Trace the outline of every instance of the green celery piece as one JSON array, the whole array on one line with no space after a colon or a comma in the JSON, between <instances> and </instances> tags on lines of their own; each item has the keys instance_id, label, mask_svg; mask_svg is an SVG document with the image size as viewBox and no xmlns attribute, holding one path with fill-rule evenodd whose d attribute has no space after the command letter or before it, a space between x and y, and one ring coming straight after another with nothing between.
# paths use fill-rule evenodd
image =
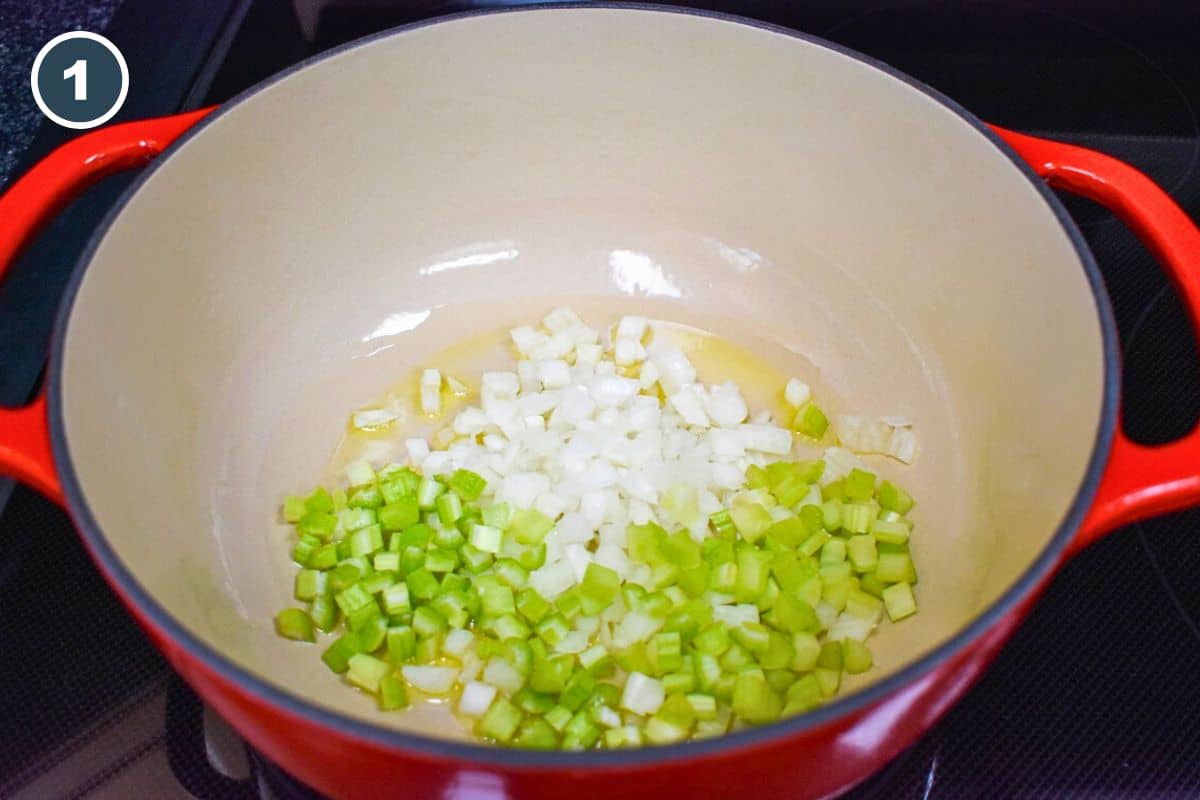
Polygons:
<instances>
[{"instance_id":1,"label":"green celery piece","mask_svg":"<svg viewBox=\"0 0 1200 800\"><path fill-rule=\"evenodd\" d=\"M307 512L334 512L334 507L333 499L328 490L323 487L318 487L304 500L305 506Z\"/></svg>"},{"instance_id":2,"label":"green celery piece","mask_svg":"<svg viewBox=\"0 0 1200 800\"><path fill-rule=\"evenodd\" d=\"M457 552L453 550L447 550L439 548L429 549L426 555L424 566L429 572L444 574L453 572L459 566L459 558Z\"/></svg>"},{"instance_id":3,"label":"green celery piece","mask_svg":"<svg viewBox=\"0 0 1200 800\"><path fill-rule=\"evenodd\" d=\"M737 678L734 686L732 704L734 712L742 719L749 723L760 724L770 722L779 718L783 708L782 699L769 685L764 677L750 673L742 673Z\"/></svg>"},{"instance_id":4,"label":"green celery piece","mask_svg":"<svg viewBox=\"0 0 1200 800\"><path fill-rule=\"evenodd\" d=\"M765 488L769 486L770 482L769 476L764 468L752 464L747 468L745 476L747 485L751 489Z\"/></svg>"},{"instance_id":5,"label":"green celery piece","mask_svg":"<svg viewBox=\"0 0 1200 800\"><path fill-rule=\"evenodd\" d=\"M737 575L733 590L739 603L755 602L765 592L770 574L771 555L746 544L737 547Z\"/></svg>"},{"instance_id":6,"label":"green celery piece","mask_svg":"<svg viewBox=\"0 0 1200 800\"><path fill-rule=\"evenodd\" d=\"M429 570L423 567L412 572L407 576L406 581L411 597L420 600L430 600L439 592L438 578Z\"/></svg>"},{"instance_id":7,"label":"green celery piece","mask_svg":"<svg viewBox=\"0 0 1200 800\"><path fill-rule=\"evenodd\" d=\"M529 684L531 688L537 691L553 694L559 694L564 690L572 672L574 657L568 654L564 654L543 658L534 658L532 669L529 678Z\"/></svg>"},{"instance_id":8,"label":"green celery piece","mask_svg":"<svg viewBox=\"0 0 1200 800\"><path fill-rule=\"evenodd\" d=\"M892 482L886 480L881 482L878 488L878 499L881 506L885 509L896 512L902 515L907 514L915 504L911 496Z\"/></svg>"},{"instance_id":9,"label":"green celery piece","mask_svg":"<svg viewBox=\"0 0 1200 800\"><path fill-rule=\"evenodd\" d=\"M769 631L768 636L767 647L758 657L760 666L766 670L784 670L789 668L794 658L794 651L791 636L775 631Z\"/></svg>"},{"instance_id":10,"label":"green celery piece","mask_svg":"<svg viewBox=\"0 0 1200 800\"><path fill-rule=\"evenodd\" d=\"M545 543L539 543L524 547L517 556L517 560L521 567L530 572L540 568L545 564L546 558L546 548Z\"/></svg>"},{"instance_id":11,"label":"green celery piece","mask_svg":"<svg viewBox=\"0 0 1200 800\"><path fill-rule=\"evenodd\" d=\"M730 514L738 531L747 542L753 543L767 531L774 521L769 511L760 504L752 502L740 502L733 505L730 510Z\"/></svg>"},{"instance_id":12,"label":"green celery piece","mask_svg":"<svg viewBox=\"0 0 1200 800\"><path fill-rule=\"evenodd\" d=\"M552 695L537 692L527 687L523 687L512 696L512 703L527 714L544 715L555 707L556 703Z\"/></svg>"},{"instance_id":13,"label":"green celery piece","mask_svg":"<svg viewBox=\"0 0 1200 800\"><path fill-rule=\"evenodd\" d=\"M518 509L510 515L507 527L507 531L513 534L515 540L523 544L531 545L540 543L544 538L554 527L554 521L541 512L535 509Z\"/></svg>"},{"instance_id":14,"label":"green celery piece","mask_svg":"<svg viewBox=\"0 0 1200 800\"><path fill-rule=\"evenodd\" d=\"M379 680L378 702L379 708L385 711L398 710L408 707L409 701L406 685L402 679L394 675L387 675Z\"/></svg>"},{"instance_id":15,"label":"green celery piece","mask_svg":"<svg viewBox=\"0 0 1200 800\"><path fill-rule=\"evenodd\" d=\"M600 729L592 720L587 710L579 710L565 726L563 733L562 748L568 750L581 750L590 748L599 740L601 733Z\"/></svg>"},{"instance_id":16,"label":"green celery piece","mask_svg":"<svg viewBox=\"0 0 1200 800\"><path fill-rule=\"evenodd\" d=\"M594 676L600 678L608 677L614 672L615 662L612 656L602 644L597 643L578 655L579 664Z\"/></svg>"},{"instance_id":17,"label":"green celery piece","mask_svg":"<svg viewBox=\"0 0 1200 800\"><path fill-rule=\"evenodd\" d=\"M845 540L834 538L825 543L822 548L819 559L821 566L825 566L842 563L846 560L847 548Z\"/></svg>"},{"instance_id":18,"label":"green celery piece","mask_svg":"<svg viewBox=\"0 0 1200 800\"><path fill-rule=\"evenodd\" d=\"M842 515L842 526L844 530L852 534L861 534L869 532L875 519L876 511L874 506L863 503L850 503L843 506Z\"/></svg>"},{"instance_id":19,"label":"green celery piece","mask_svg":"<svg viewBox=\"0 0 1200 800\"><path fill-rule=\"evenodd\" d=\"M339 545L335 542L329 542L317 548L308 558L308 566L314 569L325 570L331 569L337 564L338 558L337 549Z\"/></svg>"},{"instance_id":20,"label":"green celery piece","mask_svg":"<svg viewBox=\"0 0 1200 800\"><path fill-rule=\"evenodd\" d=\"M816 632L820 626L813 606L793 593L783 592L772 609L771 615L774 626L781 630L791 633L804 632Z\"/></svg>"},{"instance_id":21,"label":"green celery piece","mask_svg":"<svg viewBox=\"0 0 1200 800\"><path fill-rule=\"evenodd\" d=\"M574 716L571 711L561 706L556 706L544 715L543 720L553 729L557 732L561 732Z\"/></svg>"},{"instance_id":22,"label":"green celery piece","mask_svg":"<svg viewBox=\"0 0 1200 800\"><path fill-rule=\"evenodd\" d=\"M797 409L792 421L792 429L804 435L814 439L820 439L828 429L828 419L821 409L810 401Z\"/></svg>"},{"instance_id":23,"label":"green celery piece","mask_svg":"<svg viewBox=\"0 0 1200 800\"><path fill-rule=\"evenodd\" d=\"M368 508L377 509L385 504L381 493L377 486L371 485L353 488L349 494L348 501L349 508Z\"/></svg>"},{"instance_id":24,"label":"green celery piece","mask_svg":"<svg viewBox=\"0 0 1200 800\"><path fill-rule=\"evenodd\" d=\"M532 634L529 626L514 614L505 614L495 619L493 629L496 637L502 641L515 640L525 641Z\"/></svg>"},{"instance_id":25,"label":"green celery piece","mask_svg":"<svg viewBox=\"0 0 1200 800\"><path fill-rule=\"evenodd\" d=\"M361 570L354 564L348 564L344 563L339 565L329 573L330 576L328 584L330 590L335 593L340 592L358 582L362 576Z\"/></svg>"},{"instance_id":26,"label":"green celery piece","mask_svg":"<svg viewBox=\"0 0 1200 800\"><path fill-rule=\"evenodd\" d=\"M817 707L822 703L824 696L820 683L814 674L806 674L801 676L788 688L785 698L784 715L791 715L803 713Z\"/></svg>"},{"instance_id":27,"label":"green celery piece","mask_svg":"<svg viewBox=\"0 0 1200 800\"><path fill-rule=\"evenodd\" d=\"M666 559L662 552L661 543L666 537L666 532L656 524L652 522L641 525L630 525L627 529L627 546L630 557L635 561L652 566L666 563Z\"/></svg>"},{"instance_id":28,"label":"green celery piece","mask_svg":"<svg viewBox=\"0 0 1200 800\"><path fill-rule=\"evenodd\" d=\"M596 681L592 674L584 670L577 670L571 676L559 696L558 703L572 711L577 711L592 695L596 687Z\"/></svg>"},{"instance_id":29,"label":"green celery piece","mask_svg":"<svg viewBox=\"0 0 1200 800\"><path fill-rule=\"evenodd\" d=\"M822 694L824 698L832 697L840 689L841 671L818 667L813 673L817 680Z\"/></svg>"},{"instance_id":30,"label":"green celery piece","mask_svg":"<svg viewBox=\"0 0 1200 800\"><path fill-rule=\"evenodd\" d=\"M494 585L486 585L481 588L480 593L481 606L483 613L492 616L497 616L516 613L516 608L513 590L509 587L498 583Z\"/></svg>"},{"instance_id":31,"label":"green celery piece","mask_svg":"<svg viewBox=\"0 0 1200 800\"><path fill-rule=\"evenodd\" d=\"M871 473L854 467L843 479L845 493L848 498L854 501L868 501L874 496L876 477Z\"/></svg>"},{"instance_id":32,"label":"green celery piece","mask_svg":"<svg viewBox=\"0 0 1200 800\"><path fill-rule=\"evenodd\" d=\"M429 605L417 607L413 614L412 627L420 638L427 638L445 633L448 627L446 619Z\"/></svg>"},{"instance_id":33,"label":"green celery piece","mask_svg":"<svg viewBox=\"0 0 1200 800\"><path fill-rule=\"evenodd\" d=\"M537 750L552 750L557 748L559 743L557 733L544 719L525 719L519 727L512 741L512 745L517 748Z\"/></svg>"},{"instance_id":34,"label":"green celery piece","mask_svg":"<svg viewBox=\"0 0 1200 800\"><path fill-rule=\"evenodd\" d=\"M552 611L552 605L535 590L530 587L522 590L516 599L516 611L532 624L536 625Z\"/></svg>"},{"instance_id":35,"label":"green celery piece","mask_svg":"<svg viewBox=\"0 0 1200 800\"><path fill-rule=\"evenodd\" d=\"M822 524L825 529L830 532L836 532L842 527L843 507L843 502L839 499L827 499L820 505L822 516Z\"/></svg>"},{"instance_id":36,"label":"green celery piece","mask_svg":"<svg viewBox=\"0 0 1200 800\"><path fill-rule=\"evenodd\" d=\"M435 507L437 498L441 496L446 490L444 485L433 477L427 476L423 476L418 483L417 493L418 507L424 510L429 510Z\"/></svg>"},{"instance_id":37,"label":"green celery piece","mask_svg":"<svg viewBox=\"0 0 1200 800\"><path fill-rule=\"evenodd\" d=\"M860 577L860 590L877 598L882 598L882 592L886 585L878 576L878 565L874 573L866 573ZM882 562L886 554L880 553L880 560Z\"/></svg>"},{"instance_id":38,"label":"green celery piece","mask_svg":"<svg viewBox=\"0 0 1200 800\"><path fill-rule=\"evenodd\" d=\"M729 648L731 641L729 631L725 624L720 622L714 622L699 632L692 643L697 652L715 656L719 656Z\"/></svg>"},{"instance_id":39,"label":"green celery piece","mask_svg":"<svg viewBox=\"0 0 1200 800\"><path fill-rule=\"evenodd\" d=\"M502 743L506 743L511 740L521 724L523 716L520 710L505 698L499 697L479 721L477 731L481 736Z\"/></svg>"},{"instance_id":40,"label":"green celery piece","mask_svg":"<svg viewBox=\"0 0 1200 800\"><path fill-rule=\"evenodd\" d=\"M294 596L297 601L310 601L319 595L325 594L328 590L328 577L326 573L311 569L302 569L297 572L294 582Z\"/></svg>"},{"instance_id":41,"label":"green celery piece","mask_svg":"<svg viewBox=\"0 0 1200 800\"><path fill-rule=\"evenodd\" d=\"M319 595L313 599L310 605L309 614L315 627L324 632L332 631L338 620L338 608L330 595Z\"/></svg>"},{"instance_id":42,"label":"green celery piece","mask_svg":"<svg viewBox=\"0 0 1200 800\"><path fill-rule=\"evenodd\" d=\"M910 528L905 522L876 519L872 524L870 533L880 542L894 544L902 544L907 542L910 535Z\"/></svg>"},{"instance_id":43,"label":"green celery piece","mask_svg":"<svg viewBox=\"0 0 1200 800\"><path fill-rule=\"evenodd\" d=\"M793 657L791 669L797 672L808 672L816 667L821 653L822 646L815 635L809 632L800 632L792 635Z\"/></svg>"},{"instance_id":44,"label":"green celery piece","mask_svg":"<svg viewBox=\"0 0 1200 800\"><path fill-rule=\"evenodd\" d=\"M796 473L785 480L772 489L772 493L781 505L791 507L800 501L807 495L809 487L807 482Z\"/></svg>"},{"instance_id":45,"label":"green celery piece","mask_svg":"<svg viewBox=\"0 0 1200 800\"><path fill-rule=\"evenodd\" d=\"M756 654L764 652L768 645L770 629L761 623L745 622L731 629L730 633L733 640L750 652Z\"/></svg>"},{"instance_id":46,"label":"green celery piece","mask_svg":"<svg viewBox=\"0 0 1200 800\"><path fill-rule=\"evenodd\" d=\"M482 509L482 519L484 524L497 528L501 530L505 530L509 522L510 510L508 503L501 502L499 503L494 503Z\"/></svg>"},{"instance_id":47,"label":"green celery piece","mask_svg":"<svg viewBox=\"0 0 1200 800\"><path fill-rule=\"evenodd\" d=\"M285 522L292 524L297 523L307 512L304 498L294 496L290 496L285 499L282 509L282 515Z\"/></svg>"},{"instance_id":48,"label":"green celery piece","mask_svg":"<svg viewBox=\"0 0 1200 800\"><path fill-rule=\"evenodd\" d=\"M706 693L714 690L721 678L723 670L717 656L709 654L697 654L693 661L697 687Z\"/></svg>"},{"instance_id":49,"label":"green celery piece","mask_svg":"<svg viewBox=\"0 0 1200 800\"><path fill-rule=\"evenodd\" d=\"M394 664L399 665L412 661L416 655L417 639L415 630L409 625L390 627L387 631L385 639L389 660Z\"/></svg>"},{"instance_id":50,"label":"green celery piece","mask_svg":"<svg viewBox=\"0 0 1200 800\"><path fill-rule=\"evenodd\" d=\"M765 678L773 690L780 694L784 694L793 683L797 680L797 676L789 669L770 669L765 671Z\"/></svg>"},{"instance_id":51,"label":"green celery piece","mask_svg":"<svg viewBox=\"0 0 1200 800\"><path fill-rule=\"evenodd\" d=\"M788 548L795 548L810 535L806 523L797 516L789 516L772 524L766 531L766 535L769 539L773 539Z\"/></svg>"},{"instance_id":52,"label":"green celery piece","mask_svg":"<svg viewBox=\"0 0 1200 800\"><path fill-rule=\"evenodd\" d=\"M679 571L678 585L687 595L694 598L702 595L708 590L711 571L710 567L705 563L699 563Z\"/></svg>"},{"instance_id":53,"label":"green celery piece","mask_svg":"<svg viewBox=\"0 0 1200 800\"><path fill-rule=\"evenodd\" d=\"M378 693L381 679L387 675L391 667L385 662L365 653L357 653L349 658L348 663L347 678L353 684L371 693Z\"/></svg>"},{"instance_id":54,"label":"green celery piece","mask_svg":"<svg viewBox=\"0 0 1200 800\"><path fill-rule=\"evenodd\" d=\"M847 546L847 555L852 566L856 572L869 572L875 569L878 562L878 553L875 540L870 534L862 534L850 537Z\"/></svg>"},{"instance_id":55,"label":"green celery piece","mask_svg":"<svg viewBox=\"0 0 1200 800\"><path fill-rule=\"evenodd\" d=\"M709 516L709 524L712 530L717 537L722 537L731 538L736 535L736 527L727 509L723 509Z\"/></svg>"},{"instance_id":56,"label":"green celery piece","mask_svg":"<svg viewBox=\"0 0 1200 800\"><path fill-rule=\"evenodd\" d=\"M361 583L357 583L336 594L335 599L343 613L348 614L374 603L372 594L364 589Z\"/></svg>"},{"instance_id":57,"label":"green celery piece","mask_svg":"<svg viewBox=\"0 0 1200 800\"><path fill-rule=\"evenodd\" d=\"M335 673L342 673L347 670L350 657L358 653L358 646L357 637L352 633L346 633L333 641L327 649L323 652L321 657L325 664Z\"/></svg>"},{"instance_id":58,"label":"green celery piece","mask_svg":"<svg viewBox=\"0 0 1200 800\"><path fill-rule=\"evenodd\" d=\"M448 487L460 496L464 501L476 501L487 486L487 482L481 475L465 469L458 469L451 476L448 482Z\"/></svg>"},{"instance_id":59,"label":"green celery piece","mask_svg":"<svg viewBox=\"0 0 1200 800\"><path fill-rule=\"evenodd\" d=\"M468 544L464 544L460 549L460 555L467 570L477 574L483 572L492 564L494 556L490 553L484 552L477 549Z\"/></svg>"},{"instance_id":60,"label":"green celery piece","mask_svg":"<svg viewBox=\"0 0 1200 800\"><path fill-rule=\"evenodd\" d=\"M372 564L376 572L397 572L400 568L400 557L398 553L386 552L375 554L372 560Z\"/></svg>"},{"instance_id":61,"label":"green celery piece","mask_svg":"<svg viewBox=\"0 0 1200 800\"><path fill-rule=\"evenodd\" d=\"M456 527L448 526L435 531L433 541L439 548L452 550L456 550L465 544L467 538Z\"/></svg>"},{"instance_id":62,"label":"green celery piece","mask_svg":"<svg viewBox=\"0 0 1200 800\"><path fill-rule=\"evenodd\" d=\"M682 665L682 638L678 632L663 632L652 637L646 648L647 656L655 667L655 674L660 676L680 669Z\"/></svg>"},{"instance_id":63,"label":"green celery piece","mask_svg":"<svg viewBox=\"0 0 1200 800\"><path fill-rule=\"evenodd\" d=\"M817 667L837 671L841 670L843 666L843 652L839 642L826 642L821 647L817 662Z\"/></svg>"},{"instance_id":64,"label":"green celery piece","mask_svg":"<svg viewBox=\"0 0 1200 800\"><path fill-rule=\"evenodd\" d=\"M664 675L661 679L664 689L667 694L686 694L693 691L696 682L694 672L694 668L686 665L683 671L677 672Z\"/></svg>"},{"instance_id":65,"label":"green celery piece","mask_svg":"<svg viewBox=\"0 0 1200 800\"><path fill-rule=\"evenodd\" d=\"M593 600L604 608L611 604L616 597L620 586L621 580L617 572L592 561L587 567L582 580L579 585L579 589L583 596Z\"/></svg>"},{"instance_id":66,"label":"green celery piece","mask_svg":"<svg viewBox=\"0 0 1200 800\"><path fill-rule=\"evenodd\" d=\"M292 555L292 560L302 567L311 567L311 560L316 551L321 545L321 539L315 535L309 534L305 534L300 536L293 548Z\"/></svg>"},{"instance_id":67,"label":"green celery piece","mask_svg":"<svg viewBox=\"0 0 1200 800\"><path fill-rule=\"evenodd\" d=\"M445 493L436 499L436 507L439 519L444 524L448 526L453 524L463 516L463 503L461 498L458 494L452 493Z\"/></svg>"},{"instance_id":68,"label":"green celery piece","mask_svg":"<svg viewBox=\"0 0 1200 800\"><path fill-rule=\"evenodd\" d=\"M378 511L378 520L384 531L399 531L414 525L420 521L420 512L416 496L408 495L400 498L394 502L383 506Z\"/></svg>"},{"instance_id":69,"label":"green celery piece","mask_svg":"<svg viewBox=\"0 0 1200 800\"><path fill-rule=\"evenodd\" d=\"M418 664L431 664L440 659L442 636L434 636L422 639L418 637L415 659Z\"/></svg>"},{"instance_id":70,"label":"green celery piece","mask_svg":"<svg viewBox=\"0 0 1200 800\"><path fill-rule=\"evenodd\" d=\"M843 657L845 671L850 674L860 674L869 670L873 664L873 658L871 652L863 642L848 638L842 642L844 652Z\"/></svg>"},{"instance_id":71,"label":"green celery piece","mask_svg":"<svg viewBox=\"0 0 1200 800\"><path fill-rule=\"evenodd\" d=\"M298 608L288 608L279 612L275 619L275 627L280 636L293 640L311 642L315 641L315 636L313 628L313 621L305 610Z\"/></svg>"},{"instance_id":72,"label":"green celery piece","mask_svg":"<svg viewBox=\"0 0 1200 800\"><path fill-rule=\"evenodd\" d=\"M384 643L388 628L387 621L384 617L376 615L370 618L354 631L358 652L363 653L371 653L379 649Z\"/></svg>"},{"instance_id":73,"label":"green celery piece","mask_svg":"<svg viewBox=\"0 0 1200 800\"><path fill-rule=\"evenodd\" d=\"M879 553L875 573L876 578L884 584L888 584L906 581L911 567L911 557L905 553ZM882 588L876 595L882 597Z\"/></svg>"},{"instance_id":74,"label":"green celery piece","mask_svg":"<svg viewBox=\"0 0 1200 800\"><path fill-rule=\"evenodd\" d=\"M892 622L897 622L916 613L917 609L915 599L911 587L908 583L896 583L884 589L882 598L889 617Z\"/></svg>"},{"instance_id":75,"label":"green celery piece","mask_svg":"<svg viewBox=\"0 0 1200 800\"><path fill-rule=\"evenodd\" d=\"M826 484L821 487L821 494L823 503L834 501L843 502L847 499L845 494L844 479L839 478ZM826 526L830 531L833 528Z\"/></svg>"}]
</instances>

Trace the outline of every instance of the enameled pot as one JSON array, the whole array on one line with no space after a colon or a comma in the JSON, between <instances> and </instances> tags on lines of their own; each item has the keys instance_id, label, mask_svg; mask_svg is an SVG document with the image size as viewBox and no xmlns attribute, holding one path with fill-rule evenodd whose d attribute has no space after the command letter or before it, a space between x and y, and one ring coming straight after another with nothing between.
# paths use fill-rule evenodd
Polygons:
<instances>
[{"instance_id":1,"label":"enameled pot","mask_svg":"<svg viewBox=\"0 0 1200 800\"><path fill-rule=\"evenodd\" d=\"M45 391L30 407L0 412L0 468L65 506L108 581L175 669L259 750L309 785L336 797L501 798L823 797L850 787L908 746L969 688L1006 641L1063 558L1111 529L1200 499L1200 433L1158 448L1133 444L1118 427L1118 341L1093 257L1048 185L1099 200L1130 224L1170 273L1195 322L1200 304L1200 232L1157 186L1132 168L1098 153L988 127L950 100L881 64L818 39L746 20L659 7L568 6L451 17L374 36L301 65L215 110L114 126L78 137L33 168L0 198L0 271L55 211L87 185L115 171L151 164L96 233L74 276L56 328ZM616 752L534 753L475 746L444 725L436 711L386 715L331 676L314 654L273 634L271 616L290 599L286 530L272 519L280 497L317 481L349 410L456 338L524 321L562 300L701 323L736 340L745 331L807 359L824 390L849 408L910 413L923 440L920 460L901 474L917 498L920 615L872 640L879 667L823 709L702 743Z\"/></svg>"}]
</instances>

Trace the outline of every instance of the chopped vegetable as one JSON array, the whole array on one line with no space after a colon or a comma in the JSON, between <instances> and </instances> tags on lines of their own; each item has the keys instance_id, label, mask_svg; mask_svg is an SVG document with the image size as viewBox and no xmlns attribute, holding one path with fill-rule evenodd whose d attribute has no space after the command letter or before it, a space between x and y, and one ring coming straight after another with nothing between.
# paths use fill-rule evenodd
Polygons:
<instances>
[{"instance_id":1,"label":"chopped vegetable","mask_svg":"<svg viewBox=\"0 0 1200 800\"><path fill-rule=\"evenodd\" d=\"M893 624L916 613L913 498L853 453L864 449L911 462L917 444L908 420L825 415L802 380L789 379L782 395L793 410L789 431L750 411L736 384L704 385L684 352L657 344L647 319L627 316L614 325L609 344L568 309L554 309L542 323L510 332L520 359L513 371L482 374L478 406L464 405L432 439L401 439L409 462L381 465L375 449L344 469L345 487L285 498L281 517L297 531L290 554L297 567L292 592L301 607L283 609L273 621L281 637L320 644L323 663L389 712L429 698L448 703L482 740L509 747L568 750L666 744L711 736L813 710L839 691L843 674L867 673L875 662L866 642L879 624ZM428 368L421 375L418 404L425 416L441 415L443 389L469 403L467 383ZM372 431L372 447L409 415L392 400L354 414L351 426ZM822 458L798 460L792 456L794 433L820 442L831 426L842 447L827 447Z\"/></svg>"}]
</instances>

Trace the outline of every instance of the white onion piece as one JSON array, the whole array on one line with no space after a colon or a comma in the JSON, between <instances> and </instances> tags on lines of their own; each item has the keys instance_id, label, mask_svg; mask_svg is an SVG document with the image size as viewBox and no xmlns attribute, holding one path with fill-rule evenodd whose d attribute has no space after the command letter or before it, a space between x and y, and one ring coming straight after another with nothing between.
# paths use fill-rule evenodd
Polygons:
<instances>
[{"instance_id":1,"label":"white onion piece","mask_svg":"<svg viewBox=\"0 0 1200 800\"><path fill-rule=\"evenodd\" d=\"M491 706L497 694L497 688L488 684L476 681L469 681L464 686L458 704L459 713L468 716L482 716Z\"/></svg>"},{"instance_id":2,"label":"white onion piece","mask_svg":"<svg viewBox=\"0 0 1200 800\"><path fill-rule=\"evenodd\" d=\"M448 693L453 687L458 677L458 670L448 667L406 665L401 668L401 672L405 680L415 688L423 692L436 695Z\"/></svg>"}]
</instances>

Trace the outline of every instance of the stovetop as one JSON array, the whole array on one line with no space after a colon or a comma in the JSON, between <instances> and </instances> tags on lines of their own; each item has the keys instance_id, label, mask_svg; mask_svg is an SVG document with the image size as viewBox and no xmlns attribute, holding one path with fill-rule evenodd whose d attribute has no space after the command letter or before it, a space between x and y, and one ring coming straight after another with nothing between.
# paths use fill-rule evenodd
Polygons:
<instances>
[{"instance_id":1,"label":"stovetop","mask_svg":"<svg viewBox=\"0 0 1200 800\"><path fill-rule=\"evenodd\" d=\"M856 800L905 798L1200 797L1200 512L1189 512L1134 525L1097 544L1066 566L983 680L926 738L848 795ZM174 675L127 617L86 556L65 515L35 494L17 488L0 521L0 798L103 797L207 798L313 797L309 791L255 754ZM1164 186L1195 219L1200 219L1200 60L1195 57L1200 21L1182 2L1046 2L809 2L732 0L693 4L786 24L868 53L930 83L989 121L1102 149L1138 166ZM112 24L127 55L136 52L159 83L141 87L133 113L144 116L222 100L313 52L392 25L457 10L507 3L387 2L368 0L327 5L301 0L312 38L306 39L289 4L267 0L172 4L126 0ZM1165 442L1191 428L1200 410L1200 361L1184 312L1158 267L1122 224L1096 205L1070 198L1067 203L1097 258L1110 290L1125 353L1124 400L1127 432L1142 442ZM120 188L118 183L73 208L54 247L34 248L0 294L0 313L20 300L20 315L0 315L0 390L26 392L37 373L37 350L18 353L11 331L44 337L72 250ZM204 14L221 16L218 23L199 25Z\"/></svg>"}]
</instances>

